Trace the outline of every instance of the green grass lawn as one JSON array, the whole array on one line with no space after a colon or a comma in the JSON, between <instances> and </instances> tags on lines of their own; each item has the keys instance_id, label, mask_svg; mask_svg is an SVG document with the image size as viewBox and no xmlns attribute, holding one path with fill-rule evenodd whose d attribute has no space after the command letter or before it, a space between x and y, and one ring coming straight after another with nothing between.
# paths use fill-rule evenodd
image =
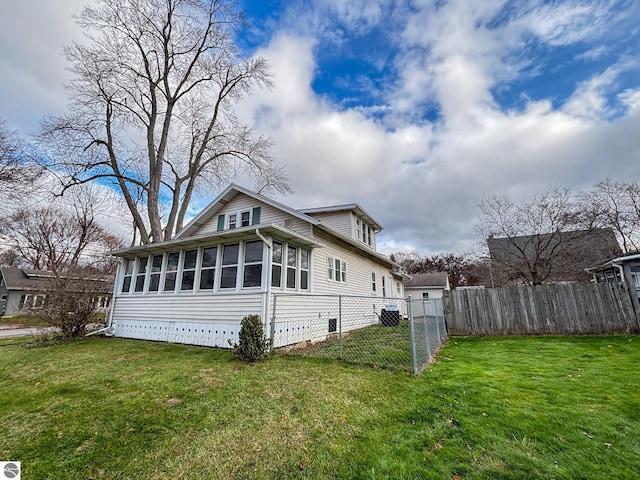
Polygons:
<instances>
[{"instance_id":1,"label":"green grass lawn","mask_svg":"<svg viewBox=\"0 0 640 480\"><path fill-rule=\"evenodd\" d=\"M305 478L408 479L415 478L454 479L614 479L638 478L640 471L640 337L542 338L451 338L438 355L438 360L419 377L394 369L380 369L300 356L276 356L258 365L242 365L228 351L121 339L89 339L50 347L26 349L12 341L0 341L0 460L21 460L24 478L33 479L279 479Z\"/></svg>"}]
</instances>

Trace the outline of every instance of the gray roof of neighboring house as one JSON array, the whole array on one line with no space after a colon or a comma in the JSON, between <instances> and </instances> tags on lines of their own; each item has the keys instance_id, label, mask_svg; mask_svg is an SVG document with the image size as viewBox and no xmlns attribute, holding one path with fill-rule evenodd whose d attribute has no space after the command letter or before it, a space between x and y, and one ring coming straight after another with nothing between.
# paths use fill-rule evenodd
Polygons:
<instances>
[{"instance_id":1,"label":"gray roof of neighboring house","mask_svg":"<svg viewBox=\"0 0 640 480\"><path fill-rule=\"evenodd\" d=\"M405 288L434 287L439 287L446 288L447 282L448 277L446 272L438 272L436 273L429 273L417 274L411 275L411 279L405 281Z\"/></svg>"},{"instance_id":2,"label":"gray roof of neighboring house","mask_svg":"<svg viewBox=\"0 0 640 480\"><path fill-rule=\"evenodd\" d=\"M601 264L607 260L620 255L621 251L614 232L611 228L597 228L590 230L579 230L533 235L526 235L500 238L491 236L487 239L488 246L492 260L496 260L499 264L512 266L523 265L524 261L538 260L543 261L549 261L554 267L549 279L554 281L563 280L574 280L588 267Z\"/></svg>"},{"instance_id":3,"label":"gray roof of neighboring house","mask_svg":"<svg viewBox=\"0 0 640 480\"><path fill-rule=\"evenodd\" d=\"M56 277L53 272L25 268L0 267L0 271L3 279L5 287L9 290L20 290L37 291L42 289L46 282ZM101 285L98 293L111 293L114 278L112 276L96 274L86 279L99 282L95 285Z\"/></svg>"}]
</instances>

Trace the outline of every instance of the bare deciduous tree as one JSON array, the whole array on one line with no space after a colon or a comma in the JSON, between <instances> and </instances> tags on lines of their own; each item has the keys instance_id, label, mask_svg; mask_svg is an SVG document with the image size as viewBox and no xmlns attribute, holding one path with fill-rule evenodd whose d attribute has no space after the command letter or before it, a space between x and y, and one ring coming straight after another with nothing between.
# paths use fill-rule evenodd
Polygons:
<instances>
[{"instance_id":1,"label":"bare deciduous tree","mask_svg":"<svg viewBox=\"0 0 640 480\"><path fill-rule=\"evenodd\" d=\"M628 253L640 250L640 187L637 183L629 182L619 182L607 179L594 185L594 190L580 193L578 197L582 211L586 213L592 224L605 228L613 229L619 239L623 252Z\"/></svg>"},{"instance_id":2,"label":"bare deciduous tree","mask_svg":"<svg viewBox=\"0 0 640 480\"><path fill-rule=\"evenodd\" d=\"M496 278L536 285L551 280L580 278L584 268L605 260L620 251L611 230L595 228L568 190L555 188L535 198L517 204L506 197L492 196L484 198L480 205L480 223L477 230L487 242Z\"/></svg>"},{"instance_id":3,"label":"bare deciduous tree","mask_svg":"<svg viewBox=\"0 0 640 480\"><path fill-rule=\"evenodd\" d=\"M20 138L16 132L8 129L4 121L0 119L0 194L7 198L14 199L23 197L30 186L39 174L39 170L30 159L28 149L24 141Z\"/></svg>"},{"instance_id":4,"label":"bare deciduous tree","mask_svg":"<svg viewBox=\"0 0 640 480\"><path fill-rule=\"evenodd\" d=\"M47 118L43 123L42 144L52 148L54 160L48 165L55 171L63 171L72 178L65 186L109 178L122 191L143 244L169 239L183 225L190 201L198 188L227 181L237 175L251 176L259 188L268 191L288 191L290 187L282 169L277 167L269 153L271 140L254 134L251 128L240 123L233 111L236 102L251 93L254 86L271 86L268 64L263 58L243 60L233 42L234 36L244 25L243 17L233 0L100 0L97 7L86 7L78 17L78 23L86 29L90 45L71 45L65 51L75 77L68 87L71 94L70 112L64 116ZM136 200L139 193L143 196L146 214Z\"/></svg>"},{"instance_id":5,"label":"bare deciduous tree","mask_svg":"<svg viewBox=\"0 0 640 480\"><path fill-rule=\"evenodd\" d=\"M13 250L18 253L22 264L35 269L48 270L56 273L80 266L90 266L100 270L109 270L109 261L104 258L104 252L122 247L122 241L97 224L89 205L78 206L74 215L62 209L52 208L31 209L25 208L19 209L7 218L2 227L3 232L14 246Z\"/></svg>"}]
</instances>

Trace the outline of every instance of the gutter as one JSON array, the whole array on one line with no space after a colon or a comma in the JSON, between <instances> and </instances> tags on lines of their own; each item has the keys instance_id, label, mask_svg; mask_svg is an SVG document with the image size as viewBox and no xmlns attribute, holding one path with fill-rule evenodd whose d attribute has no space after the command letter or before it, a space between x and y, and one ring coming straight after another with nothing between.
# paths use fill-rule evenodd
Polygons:
<instances>
[{"instance_id":1,"label":"gutter","mask_svg":"<svg viewBox=\"0 0 640 480\"><path fill-rule=\"evenodd\" d=\"M87 337L103 333L108 336L114 336L113 319L113 309L115 305L116 299L116 295L119 283L121 276L121 271L122 261L121 259L114 279L114 283L112 295L112 300L107 311L107 325L106 327L89 333L84 336Z\"/></svg>"}]
</instances>

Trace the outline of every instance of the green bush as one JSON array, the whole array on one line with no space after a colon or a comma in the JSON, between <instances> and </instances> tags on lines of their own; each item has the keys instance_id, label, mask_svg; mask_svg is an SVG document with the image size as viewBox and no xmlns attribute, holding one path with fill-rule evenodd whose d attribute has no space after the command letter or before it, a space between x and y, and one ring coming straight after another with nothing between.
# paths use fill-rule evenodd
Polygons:
<instances>
[{"instance_id":1,"label":"green bush","mask_svg":"<svg viewBox=\"0 0 640 480\"><path fill-rule=\"evenodd\" d=\"M267 354L269 347L269 342L264 333L262 321L260 315L254 314L245 316L242 320L239 335L239 344L233 344L234 352L239 355L243 362L252 363L259 361Z\"/></svg>"}]
</instances>

